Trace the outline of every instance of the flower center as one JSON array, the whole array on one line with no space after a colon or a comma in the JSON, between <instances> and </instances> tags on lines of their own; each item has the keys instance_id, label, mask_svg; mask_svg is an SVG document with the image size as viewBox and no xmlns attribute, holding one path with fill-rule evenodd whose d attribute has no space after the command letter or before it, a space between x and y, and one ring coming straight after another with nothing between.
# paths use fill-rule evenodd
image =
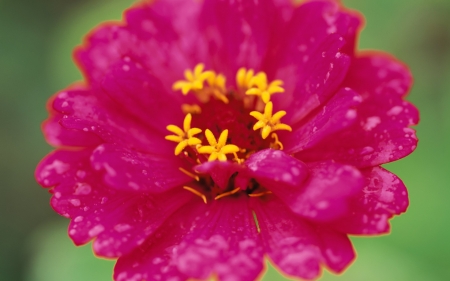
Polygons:
<instances>
[{"instance_id":1,"label":"flower center","mask_svg":"<svg viewBox=\"0 0 450 281\"><path fill-rule=\"evenodd\" d=\"M209 70L205 72L203 64L198 64L194 69L185 71L185 80L176 81L173 86L173 90L181 90L182 94L186 95L191 93L197 97L197 102L193 104L183 104L181 109L186 115L182 127L175 125L167 125L167 130L174 134L166 136L166 139L177 143L174 151L175 155L183 158L193 166L210 161L232 161L240 165L253 153L266 148L283 149L283 145L279 140L276 131L283 130L292 131L291 126L281 123L281 118L286 114L285 110L273 113L273 104L270 100L272 95L284 92L282 80L275 80L269 83L264 72L255 73L253 69L240 68L236 75L236 87L227 89L225 76ZM250 181L246 186L235 186L233 175L229 180L229 185L219 187L210 176L202 175L180 168L180 171L192 177L199 183L196 188L187 186L183 188L201 197L206 202L211 195L217 200L226 196L240 195L240 191L245 191L251 197L264 195L268 193L254 181Z\"/></svg>"}]
</instances>

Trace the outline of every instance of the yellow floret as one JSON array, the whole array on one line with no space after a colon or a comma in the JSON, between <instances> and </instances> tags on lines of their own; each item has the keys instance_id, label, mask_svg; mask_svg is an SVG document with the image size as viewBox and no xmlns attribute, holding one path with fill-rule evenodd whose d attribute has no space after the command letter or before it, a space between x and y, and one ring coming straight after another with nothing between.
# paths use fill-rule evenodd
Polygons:
<instances>
[{"instance_id":1,"label":"yellow floret","mask_svg":"<svg viewBox=\"0 0 450 281\"><path fill-rule=\"evenodd\" d=\"M228 130L224 130L217 141L212 132L208 128L205 132L206 139L210 145L208 146L203 146L198 149L198 152L202 154L210 154L208 161L213 161L218 159L220 161L227 161L227 157L226 154L234 154L240 150L238 146L230 144L226 144L228 136Z\"/></svg>"},{"instance_id":2,"label":"yellow floret","mask_svg":"<svg viewBox=\"0 0 450 281\"><path fill-rule=\"evenodd\" d=\"M194 71L189 70L189 69L185 71L184 75L185 75L186 80L182 80L176 81L173 85L173 90L181 90L184 95L187 95L191 91L198 91L203 89L205 81L214 74L212 71L204 71L204 64L200 64L195 65Z\"/></svg>"},{"instance_id":3,"label":"yellow floret","mask_svg":"<svg viewBox=\"0 0 450 281\"><path fill-rule=\"evenodd\" d=\"M183 125L183 129L177 126L173 125L169 125L165 128L176 135L169 135L164 138L167 140L177 142L178 144L175 149L175 155L179 155L187 146L193 146L201 144L201 140L193 136L202 132L202 130L198 128L191 128L192 114L187 114L184 119Z\"/></svg>"},{"instance_id":4,"label":"yellow floret","mask_svg":"<svg viewBox=\"0 0 450 281\"><path fill-rule=\"evenodd\" d=\"M289 125L281 123L280 119L287 114L285 111L279 111L273 114L273 106L272 102L268 102L265 106L264 113L262 113L255 111L250 112L250 115L257 119L259 121L253 126L253 130L261 129L261 135L263 139L266 139L270 133L279 130L283 130L292 131L292 129Z\"/></svg>"}]
</instances>

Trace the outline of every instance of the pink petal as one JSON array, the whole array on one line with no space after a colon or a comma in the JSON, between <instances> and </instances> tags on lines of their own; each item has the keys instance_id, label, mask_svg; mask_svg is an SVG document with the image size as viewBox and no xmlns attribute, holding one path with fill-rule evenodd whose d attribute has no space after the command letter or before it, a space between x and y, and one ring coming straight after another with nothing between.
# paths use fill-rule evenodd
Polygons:
<instances>
[{"instance_id":1,"label":"pink petal","mask_svg":"<svg viewBox=\"0 0 450 281\"><path fill-rule=\"evenodd\" d=\"M321 264L326 264L328 268L335 272L341 272L355 257L350 240L345 235L324 227L312 224L300 218L294 214L280 201L276 199L270 200L254 200L252 201L259 224L261 237L267 254L274 264L283 272L289 275L310 280L315 278L320 274L321 268Z\"/></svg>"},{"instance_id":2,"label":"pink petal","mask_svg":"<svg viewBox=\"0 0 450 281\"><path fill-rule=\"evenodd\" d=\"M225 189L228 185L231 178L233 174L238 173L246 174L246 169L240 165L233 163L229 161L225 162L217 161L213 161L211 162L206 162L200 165L194 166L194 170L202 174L206 174L210 175L216 185L217 184L221 189Z\"/></svg>"},{"instance_id":3,"label":"pink petal","mask_svg":"<svg viewBox=\"0 0 450 281\"><path fill-rule=\"evenodd\" d=\"M355 60L345 84L361 94L364 102L358 107L358 115L355 123L346 129L327 138L313 148L299 153L298 157L307 161L316 161L322 159L331 159L359 167L370 167L394 161L406 156L412 152L417 146L417 140L414 130L409 127L418 124L418 110L411 104L403 100L411 85L411 77L409 72L404 66L385 55L366 55Z\"/></svg>"},{"instance_id":4,"label":"pink petal","mask_svg":"<svg viewBox=\"0 0 450 281\"><path fill-rule=\"evenodd\" d=\"M181 271L189 276L202 279L208 277L212 273L216 273L220 280L254 280L259 274L263 268L263 254L255 223L246 198L243 197L238 199L234 198L223 198L223 200L217 201L210 208L211 215L209 219L188 234L179 245L174 256L175 261Z\"/></svg>"},{"instance_id":5,"label":"pink petal","mask_svg":"<svg viewBox=\"0 0 450 281\"><path fill-rule=\"evenodd\" d=\"M300 150L313 146L326 137L351 125L356 119L356 112L355 107L361 103L362 99L356 92L348 88L339 91L308 121L304 124L300 125L299 129L294 129L292 133L288 133L284 134L282 139L285 149L289 153L294 153Z\"/></svg>"},{"instance_id":6,"label":"pink petal","mask_svg":"<svg viewBox=\"0 0 450 281\"><path fill-rule=\"evenodd\" d=\"M405 212L409 203L407 191L405 186L401 180L395 175L380 167L376 167L362 171L365 178L366 186L357 196L350 201L350 210L346 216L332 224L335 228L346 233L355 234L377 234L389 232L389 225L388 221L393 215L397 215Z\"/></svg>"},{"instance_id":7,"label":"pink petal","mask_svg":"<svg viewBox=\"0 0 450 281\"><path fill-rule=\"evenodd\" d=\"M250 175L256 179L259 183L275 192L274 189L298 190L303 185L305 180L308 176L308 167L302 162L280 150L266 149L251 155L245 162L245 164L250 171Z\"/></svg>"},{"instance_id":8,"label":"pink petal","mask_svg":"<svg viewBox=\"0 0 450 281\"><path fill-rule=\"evenodd\" d=\"M347 235L326 227L323 227L317 224L316 229L321 241L321 247L323 255L325 259L325 263L329 269L336 273L340 273L354 260L355 254L350 240Z\"/></svg>"},{"instance_id":9,"label":"pink petal","mask_svg":"<svg viewBox=\"0 0 450 281\"><path fill-rule=\"evenodd\" d=\"M96 148L91 157L91 164L96 170L104 172L104 182L117 189L122 190L157 193L163 192L193 180L179 170L180 167L187 168L181 159L174 156L168 157L142 153L127 149L122 147L109 144L105 144Z\"/></svg>"},{"instance_id":10,"label":"pink petal","mask_svg":"<svg viewBox=\"0 0 450 281\"><path fill-rule=\"evenodd\" d=\"M181 110L181 94L179 100L167 93L160 82L152 75L147 72L140 64L130 60L126 61L124 60L112 65L109 72L107 72L102 85L107 95L119 104L126 114L133 116L144 122L150 127L157 130L163 134L167 134L166 126L170 124L181 124L184 117Z\"/></svg>"},{"instance_id":11,"label":"pink petal","mask_svg":"<svg viewBox=\"0 0 450 281\"><path fill-rule=\"evenodd\" d=\"M296 9L288 26L280 31L284 35L273 41L277 43L270 48L275 50L266 60L265 68L270 77L281 79L285 82L286 94L274 96L274 103L288 112L285 121L291 124L299 121L312 110L332 96L344 79L350 63L349 54L351 57L356 31L360 23L358 16L340 10L339 5L334 1L309 1Z\"/></svg>"},{"instance_id":12,"label":"pink petal","mask_svg":"<svg viewBox=\"0 0 450 281\"><path fill-rule=\"evenodd\" d=\"M55 150L44 158L38 165L35 172L35 178L39 184L45 187L52 187L65 181L71 181L77 174L77 168L81 169L79 175L86 175L86 170L90 168L90 164L86 161L92 153L92 149L85 149L81 150L72 150L68 151L62 150Z\"/></svg>"},{"instance_id":13,"label":"pink petal","mask_svg":"<svg viewBox=\"0 0 450 281\"><path fill-rule=\"evenodd\" d=\"M294 187L284 184L274 184L264 186L269 189L297 214L311 220L320 222L333 220L346 214L349 210L349 202L350 198L361 190L364 183L361 175L359 171L353 167L340 164L329 161L320 163L308 164L308 179L302 184ZM278 165L273 160L272 165Z\"/></svg>"},{"instance_id":14,"label":"pink petal","mask_svg":"<svg viewBox=\"0 0 450 281\"><path fill-rule=\"evenodd\" d=\"M288 275L310 280L315 278L321 273L320 265L323 260L318 237L314 230L314 227L307 222L296 216L282 203L278 200L254 200L253 203L260 230L261 238L266 252L273 263L277 267L284 273Z\"/></svg>"},{"instance_id":15,"label":"pink petal","mask_svg":"<svg viewBox=\"0 0 450 281\"><path fill-rule=\"evenodd\" d=\"M195 32L199 28L194 18L198 16L201 4L192 0L164 0L149 4L148 2L140 4L126 12L126 22L125 26L105 25L92 32L85 41L84 45L76 50L75 56L90 83L97 84L113 64L125 58L140 62L143 67L151 71L169 92L173 83L179 79L185 69L194 66L197 62L205 61L203 57L205 47Z\"/></svg>"},{"instance_id":16,"label":"pink petal","mask_svg":"<svg viewBox=\"0 0 450 281\"><path fill-rule=\"evenodd\" d=\"M212 273L216 273L221 280L254 280L263 268L263 255L255 224L247 205L247 201L225 198L210 205L205 205L196 199L187 205L171 217L170 222L163 226L159 232L130 254L120 258L116 264L115 273L115 280L119 281L132 280L186 280L187 276L202 279L209 277Z\"/></svg>"},{"instance_id":17,"label":"pink petal","mask_svg":"<svg viewBox=\"0 0 450 281\"><path fill-rule=\"evenodd\" d=\"M277 25L276 21L277 11L271 2L266 0L256 1L234 1L230 0L220 1L211 0L205 1L200 18L200 27L203 33L204 38L208 43L208 50L215 70L223 73L230 79L234 78L237 70L241 67L245 67L260 70L262 61L267 52L270 36L276 29Z\"/></svg>"},{"instance_id":18,"label":"pink petal","mask_svg":"<svg viewBox=\"0 0 450 281\"><path fill-rule=\"evenodd\" d=\"M98 214L86 216L82 223L76 223L74 219L69 227L70 231L74 228L78 233L82 232L89 235L98 227L97 218L102 215L101 222L104 229L98 236L93 245L93 249L96 254L106 257L118 257L130 252L140 245L162 225L175 211L188 202L194 195L180 188L157 195L123 196L116 196L111 199L111 203L98 210Z\"/></svg>"},{"instance_id":19,"label":"pink petal","mask_svg":"<svg viewBox=\"0 0 450 281\"><path fill-rule=\"evenodd\" d=\"M61 92L56 96L52 107L58 112L64 115L60 122L64 128L75 130L94 133L98 136L105 142L121 144L125 147L135 148L144 151L173 156L173 144L165 140L163 134L158 134L147 126L141 122L124 113L119 104L113 101L98 90L74 89Z\"/></svg>"},{"instance_id":20,"label":"pink petal","mask_svg":"<svg viewBox=\"0 0 450 281\"><path fill-rule=\"evenodd\" d=\"M53 113L43 124L42 129L45 135L45 137L48 143L54 146L66 146L85 147L89 147L96 146L102 143L102 140L95 134L91 132L86 132L72 129L68 129L62 126L59 121L63 118L63 114L57 113Z\"/></svg>"},{"instance_id":21,"label":"pink petal","mask_svg":"<svg viewBox=\"0 0 450 281\"><path fill-rule=\"evenodd\" d=\"M90 168L89 157L91 150L77 151L64 151L60 150L51 154L40 163L36 172L36 177L41 184L48 186L57 186L50 191L54 194L51 200L52 207L63 216L71 218L69 229L69 234L76 245L84 244L95 238L94 249L96 254L107 257L117 257L129 252L142 243L149 236L174 212L194 196L181 188L157 195L140 194L123 192L106 187L97 173Z\"/></svg>"}]
</instances>

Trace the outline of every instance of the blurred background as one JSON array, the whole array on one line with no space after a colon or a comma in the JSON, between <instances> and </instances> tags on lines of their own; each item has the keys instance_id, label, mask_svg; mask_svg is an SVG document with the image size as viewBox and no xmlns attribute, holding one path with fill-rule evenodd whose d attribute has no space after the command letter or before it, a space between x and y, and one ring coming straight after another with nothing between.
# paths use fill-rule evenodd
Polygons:
<instances>
[{"instance_id":1,"label":"blurred background","mask_svg":"<svg viewBox=\"0 0 450 281\"><path fill-rule=\"evenodd\" d=\"M40 131L40 125L47 115L45 105L51 95L81 77L71 58L72 48L80 43L85 33L104 20L120 19L122 11L134 1L128 0L74 0L68 1L52 0L26 1L0 0L0 236L0 280L50 281L111 280L114 262L95 258L89 245L76 248L66 234L68 221L54 213L49 205L50 195L35 183L33 174L36 164L53 149L46 143ZM409 98L421 110L421 124L417 127L420 143L415 153L403 160L385 166L401 177L409 188L410 204L408 212L392 221L392 233L386 236L369 238L352 237L359 258L341 277L325 273L321 280L368 281L450 280L450 148L450 0L342 0L347 6L361 11L366 16L366 26L360 38L360 49L378 49L392 53L410 66L415 78L415 84ZM287 280L270 267L263 280Z\"/></svg>"}]
</instances>

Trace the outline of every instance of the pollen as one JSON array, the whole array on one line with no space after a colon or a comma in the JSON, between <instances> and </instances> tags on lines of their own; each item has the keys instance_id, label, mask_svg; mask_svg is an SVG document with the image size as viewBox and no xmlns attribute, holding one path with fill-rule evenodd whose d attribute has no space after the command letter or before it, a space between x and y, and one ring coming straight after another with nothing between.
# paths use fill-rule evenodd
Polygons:
<instances>
[{"instance_id":1,"label":"pollen","mask_svg":"<svg viewBox=\"0 0 450 281\"><path fill-rule=\"evenodd\" d=\"M220 161L227 161L227 157L226 154L233 154L239 151L240 149L238 146L230 144L226 144L228 136L228 130L224 130L220 135L219 139L217 141L216 139L211 131L208 128L205 132L206 138L210 146L202 146L197 149L200 154L210 154L208 161L214 161L218 159Z\"/></svg>"},{"instance_id":2,"label":"pollen","mask_svg":"<svg viewBox=\"0 0 450 281\"><path fill-rule=\"evenodd\" d=\"M278 93L283 93L285 90L281 86L283 85L283 81L279 80L275 80L268 84L267 75L263 72L259 72L249 80L247 85L249 89L244 93L247 95L254 95L260 97L264 103L268 103L271 99L271 95ZM244 82L246 82L247 76L249 76L247 71Z\"/></svg>"},{"instance_id":3,"label":"pollen","mask_svg":"<svg viewBox=\"0 0 450 281\"><path fill-rule=\"evenodd\" d=\"M250 112L250 115L257 119L259 121L253 126L253 130L261 129L261 135L263 139L267 138L271 132L282 130L292 131L292 129L289 125L281 123L280 120L282 117L286 115L286 111L279 111L272 115L273 111L273 102L268 102L265 106L264 113L262 113L255 111Z\"/></svg>"},{"instance_id":4,"label":"pollen","mask_svg":"<svg viewBox=\"0 0 450 281\"><path fill-rule=\"evenodd\" d=\"M204 87L204 82L214 74L212 71L204 71L204 64L201 63L196 65L193 71L189 69L185 71L184 75L187 80L182 80L176 81L173 85L173 90L182 90L183 95L187 95L191 91L201 91Z\"/></svg>"},{"instance_id":5,"label":"pollen","mask_svg":"<svg viewBox=\"0 0 450 281\"><path fill-rule=\"evenodd\" d=\"M194 136L202 132L202 130L198 128L191 128L192 116L191 114L187 114L184 119L183 125L183 129L177 126L173 125L169 125L165 128L176 135L169 135L164 138L170 141L177 142L178 144L175 149L175 155L179 155L187 146L195 146L201 144L201 140L195 137Z\"/></svg>"}]
</instances>

